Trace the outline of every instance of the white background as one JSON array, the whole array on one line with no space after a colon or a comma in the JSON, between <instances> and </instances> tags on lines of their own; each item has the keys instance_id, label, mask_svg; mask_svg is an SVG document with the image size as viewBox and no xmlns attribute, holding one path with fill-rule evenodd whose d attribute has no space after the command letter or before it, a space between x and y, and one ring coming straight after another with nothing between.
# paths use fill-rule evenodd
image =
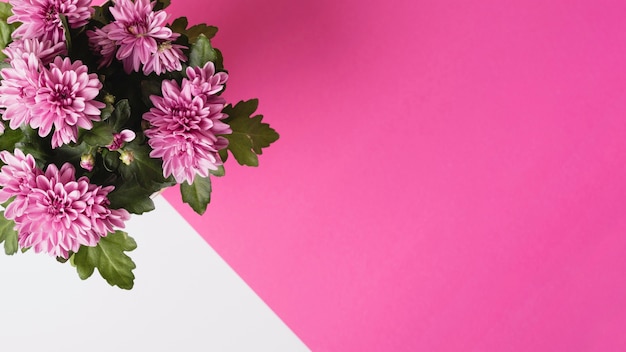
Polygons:
<instances>
[{"instance_id":1,"label":"white background","mask_svg":"<svg viewBox=\"0 0 626 352\"><path fill-rule=\"evenodd\" d=\"M137 265L135 287L129 291L110 286L96 273L85 282L79 279L75 270L69 263L61 264L45 254L26 253L6 256L0 251L0 351L7 351L218 351L304 351L309 350L160 195L155 200L157 210L134 218L127 225L127 232L138 242L138 248L130 254Z\"/></svg>"}]
</instances>

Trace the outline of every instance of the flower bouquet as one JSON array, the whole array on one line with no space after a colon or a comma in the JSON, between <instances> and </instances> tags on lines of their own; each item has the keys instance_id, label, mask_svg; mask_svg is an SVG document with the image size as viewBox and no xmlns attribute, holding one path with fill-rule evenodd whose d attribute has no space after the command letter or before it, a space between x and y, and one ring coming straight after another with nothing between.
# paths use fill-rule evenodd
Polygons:
<instances>
[{"instance_id":1,"label":"flower bouquet","mask_svg":"<svg viewBox=\"0 0 626 352\"><path fill-rule=\"evenodd\" d=\"M183 201L201 215L210 201L211 177L224 175L224 164L229 152L240 165L258 166L258 154L278 138L278 134L256 114L257 100L251 100L229 105L222 96L228 79L220 51L209 42L218 29L204 24L189 26L185 17L169 21L166 10L170 0L113 0L99 6L90 6L90 0L11 0L9 4L0 2L0 111L2 118L0 125L0 202L5 210L0 213L0 238L7 254L27 251L44 252L75 267L81 280L90 277L96 269L109 284L128 290L133 286L135 265L127 253L137 247L135 241L122 230L131 214L141 214L154 209L152 194L179 183Z\"/></svg>"}]
</instances>

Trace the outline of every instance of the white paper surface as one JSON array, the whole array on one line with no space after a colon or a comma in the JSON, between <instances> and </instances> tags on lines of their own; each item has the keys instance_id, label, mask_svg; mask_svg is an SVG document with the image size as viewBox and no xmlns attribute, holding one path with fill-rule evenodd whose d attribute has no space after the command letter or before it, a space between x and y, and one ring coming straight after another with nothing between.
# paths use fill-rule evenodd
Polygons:
<instances>
[{"instance_id":1,"label":"white paper surface","mask_svg":"<svg viewBox=\"0 0 626 352\"><path fill-rule=\"evenodd\" d=\"M86 281L81 281L69 263L61 264L45 254L26 253L9 256L0 253L0 344L2 351L161 351L308 351L307 347L290 330L160 195L155 200L157 210L134 218L128 224L127 231L138 242L138 248L130 254L137 265L135 287L130 291L111 287L96 273Z\"/></svg>"}]
</instances>

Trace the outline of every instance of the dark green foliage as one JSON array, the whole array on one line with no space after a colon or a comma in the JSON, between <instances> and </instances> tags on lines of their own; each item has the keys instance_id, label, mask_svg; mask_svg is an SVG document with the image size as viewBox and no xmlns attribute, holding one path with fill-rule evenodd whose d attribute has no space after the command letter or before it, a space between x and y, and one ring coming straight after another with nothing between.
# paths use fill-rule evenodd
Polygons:
<instances>
[{"instance_id":1,"label":"dark green foliage","mask_svg":"<svg viewBox=\"0 0 626 352\"><path fill-rule=\"evenodd\" d=\"M196 176L192 185L190 185L186 182L182 183L180 186L183 202L189 204L195 212L201 215L205 212L208 205L210 203L212 190L210 177L202 177Z\"/></svg>"},{"instance_id":2,"label":"dark green foliage","mask_svg":"<svg viewBox=\"0 0 626 352\"><path fill-rule=\"evenodd\" d=\"M239 164L250 166L258 166L258 155L262 154L262 149L267 147L279 138L278 133L267 124L262 122L263 115L258 115L252 116L257 109L258 103L258 99L253 99L246 101L242 101L234 106L228 105L223 111L229 116L225 121L232 128L232 133L224 136L228 139L229 143L227 150L231 152ZM225 152L222 153L225 160Z\"/></svg>"},{"instance_id":3,"label":"dark green foliage","mask_svg":"<svg viewBox=\"0 0 626 352\"><path fill-rule=\"evenodd\" d=\"M76 268L80 278L84 280L90 277L96 268L100 274L110 285L119 287L123 289L132 289L135 277L132 271L136 266L130 257L126 255L126 252L136 249L137 245L135 241L123 231L118 231L101 239L96 247L81 246L78 252L72 256L71 261Z\"/></svg>"}]
</instances>

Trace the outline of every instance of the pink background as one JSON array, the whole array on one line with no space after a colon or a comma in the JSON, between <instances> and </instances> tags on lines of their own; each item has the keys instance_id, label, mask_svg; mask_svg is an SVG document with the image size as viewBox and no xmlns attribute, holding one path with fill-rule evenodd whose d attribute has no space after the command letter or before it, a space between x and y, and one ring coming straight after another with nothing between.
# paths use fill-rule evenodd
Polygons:
<instances>
[{"instance_id":1,"label":"pink background","mask_svg":"<svg viewBox=\"0 0 626 352\"><path fill-rule=\"evenodd\" d=\"M611 1L488 1L342 0L295 1L173 0L172 17L187 14L191 23L208 22L221 28L213 44L222 49L231 75L226 98L233 101L259 96L261 113L281 134L281 139L263 155L258 170L227 164L227 177L214 182L213 204L202 218L182 206L178 209L313 351L626 351L626 215L626 20L626 1ZM165 197L176 206L180 205L178 191L170 190Z\"/></svg>"}]
</instances>

